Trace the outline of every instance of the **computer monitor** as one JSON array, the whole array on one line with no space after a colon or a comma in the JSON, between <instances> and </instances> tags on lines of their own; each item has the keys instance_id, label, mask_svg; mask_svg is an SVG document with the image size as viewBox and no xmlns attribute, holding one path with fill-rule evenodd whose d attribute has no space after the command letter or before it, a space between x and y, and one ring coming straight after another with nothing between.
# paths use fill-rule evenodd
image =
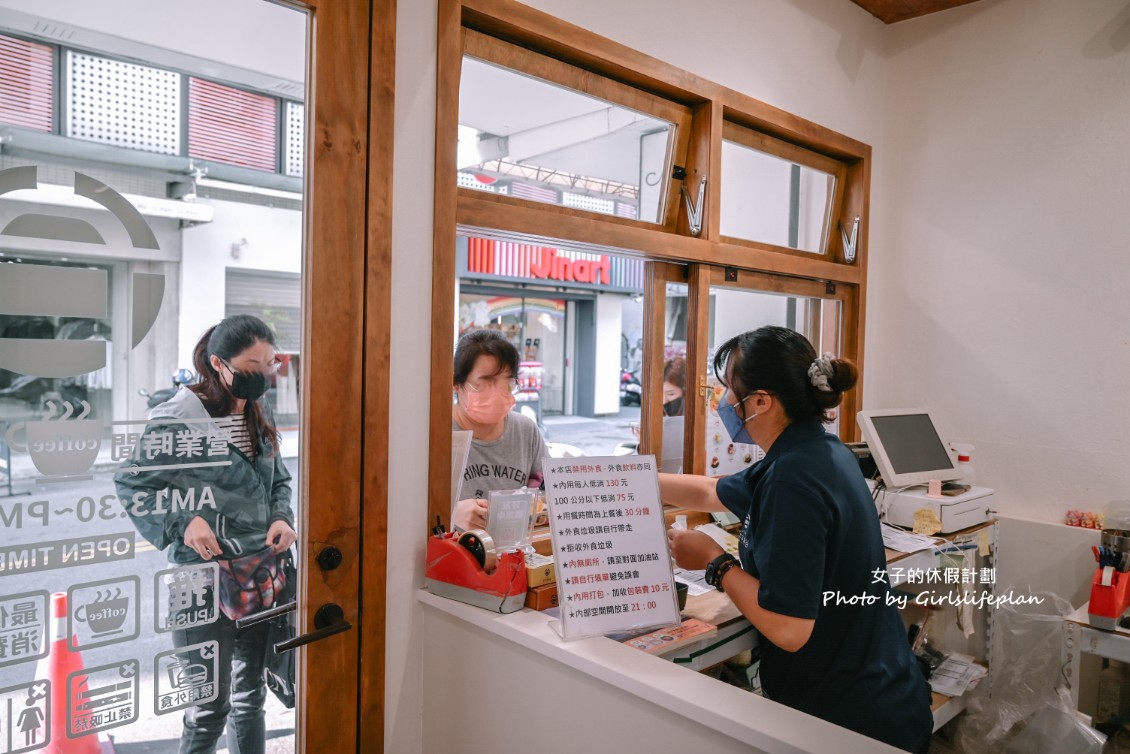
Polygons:
<instances>
[{"instance_id":1,"label":"computer monitor","mask_svg":"<svg viewBox=\"0 0 1130 754\"><path fill-rule=\"evenodd\" d=\"M959 479L963 476L955 454L941 438L929 413L921 409L862 410L857 416L857 421L887 488L892 489L927 483L931 480L949 481Z\"/></svg>"}]
</instances>

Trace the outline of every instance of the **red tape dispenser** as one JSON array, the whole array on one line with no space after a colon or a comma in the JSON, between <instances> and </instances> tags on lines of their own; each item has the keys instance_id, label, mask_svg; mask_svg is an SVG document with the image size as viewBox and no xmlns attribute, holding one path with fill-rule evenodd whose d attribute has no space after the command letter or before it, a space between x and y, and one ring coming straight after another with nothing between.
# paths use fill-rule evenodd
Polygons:
<instances>
[{"instance_id":1,"label":"red tape dispenser","mask_svg":"<svg viewBox=\"0 0 1130 754\"><path fill-rule=\"evenodd\" d=\"M501 613L510 613L521 609L525 602L527 583L524 552L511 550L497 555L490 535L485 530L445 533L438 527L438 532L428 539L426 556L425 587L434 594Z\"/></svg>"},{"instance_id":2,"label":"red tape dispenser","mask_svg":"<svg viewBox=\"0 0 1130 754\"><path fill-rule=\"evenodd\" d=\"M1099 565L1093 576L1091 594L1088 608L1089 622L1094 627L1106 630L1116 630L1123 615L1130 606L1130 532L1107 529L1102 534L1103 546L1091 548Z\"/></svg>"}]
</instances>

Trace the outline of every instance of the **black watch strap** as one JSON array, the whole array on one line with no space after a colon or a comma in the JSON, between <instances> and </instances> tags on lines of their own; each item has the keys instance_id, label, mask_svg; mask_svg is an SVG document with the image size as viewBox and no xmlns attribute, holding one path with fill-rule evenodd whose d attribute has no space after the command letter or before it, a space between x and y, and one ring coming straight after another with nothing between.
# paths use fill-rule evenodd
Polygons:
<instances>
[{"instance_id":1,"label":"black watch strap","mask_svg":"<svg viewBox=\"0 0 1130 754\"><path fill-rule=\"evenodd\" d=\"M724 591L722 584L722 580L725 574L731 568L739 565L738 560L732 555L728 553L723 553L711 561L708 565L705 571L705 582L719 591Z\"/></svg>"}]
</instances>

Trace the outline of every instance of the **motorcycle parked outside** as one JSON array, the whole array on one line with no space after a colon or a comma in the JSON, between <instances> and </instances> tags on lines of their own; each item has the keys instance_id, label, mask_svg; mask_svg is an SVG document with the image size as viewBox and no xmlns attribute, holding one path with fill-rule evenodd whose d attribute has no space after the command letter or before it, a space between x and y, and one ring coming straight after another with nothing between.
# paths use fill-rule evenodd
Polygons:
<instances>
[{"instance_id":1,"label":"motorcycle parked outside","mask_svg":"<svg viewBox=\"0 0 1130 754\"><path fill-rule=\"evenodd\" d=\"M638 371L634 372L622 368L620 383L620 406L637 406L641 405L642 390L642 384L639 377Z\"/></svg>"},{"instance_id":2,"label":"motorcycle parked outside","mask_svg":"<svg viewBox=\"0 0 1130 754\"><path fill-rule=\"evenodd\" d=\"M197 380L194 371L182 367L172 374L172 387L159 389L151 393L143 388L138 390L139 394L147 399L148 408L152 409L171 399L181 386L192 384Z\"/></svg>"}]
</instances>

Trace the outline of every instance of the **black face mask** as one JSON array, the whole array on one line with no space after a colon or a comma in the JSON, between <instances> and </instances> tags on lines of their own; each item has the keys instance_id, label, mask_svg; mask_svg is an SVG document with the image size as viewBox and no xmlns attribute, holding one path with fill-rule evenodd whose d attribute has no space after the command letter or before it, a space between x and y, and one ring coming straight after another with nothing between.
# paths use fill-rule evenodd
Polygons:
<instances>
[{"instance_id":1,"label":"black face mask","mask_svg":"<svg viewBox=\"0 0 1130 754\"><path fill-rule=\"evenodd\" d=\"M683 398L679 397L668 402L663 405L663 410L665 415L671 417L683 415Z\"/></svg>"},{"instance_id":2,"label":"black face mask","mask_svg":"<svg viewBox=\"0 0 1130 754\"><path fill-rule=\"evenodd\" d=\"M264 395L269 388L269 382L266 375L258 371L245 372L236 370L225 362L233 375L233 380L230 386L231 392L236 398L254 402Z\"/></svg>"}]
</instances>

